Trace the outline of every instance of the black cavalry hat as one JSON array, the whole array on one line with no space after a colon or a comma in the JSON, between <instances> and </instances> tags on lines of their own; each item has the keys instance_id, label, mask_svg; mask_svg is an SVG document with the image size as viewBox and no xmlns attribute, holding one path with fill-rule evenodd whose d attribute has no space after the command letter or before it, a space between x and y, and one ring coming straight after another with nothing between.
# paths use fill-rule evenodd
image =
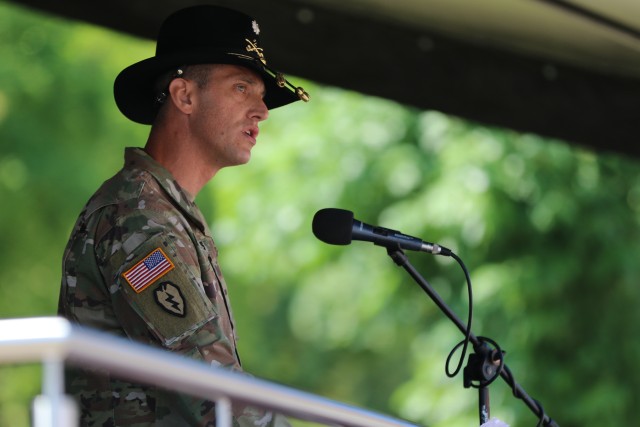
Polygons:
<instances>
[{"instance_id":1,"label":"black cavalry hat","mask_svg":"<svg viewBox=\"0 0 640 427\"><path fill-rule=\"evenodd\" d=\"M268 65L259 41L260 28L254 19L238 11L211 5L201 5L186 8L173 13L163 22L158 36L155 56L136 63L124 69L116 78L114 85L114 95L117 106L126 117L133 121L144 124L152 124L158 111L157 94L154 90L157 78L162 74L186 65L201 64L233 64L248 67L262 76L266 91L264 102L270 110L301 99L308 101L308 94L301 88L297 88L287 81L282 74L274 71Z\"/></svg>"}]
</instances>

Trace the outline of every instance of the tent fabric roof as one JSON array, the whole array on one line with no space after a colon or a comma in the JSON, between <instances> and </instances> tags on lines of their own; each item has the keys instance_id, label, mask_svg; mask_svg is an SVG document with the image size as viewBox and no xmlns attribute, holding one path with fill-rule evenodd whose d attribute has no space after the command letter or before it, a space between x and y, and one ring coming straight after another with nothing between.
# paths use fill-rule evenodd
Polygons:
<instances>
[{"instance_id":1,"label":"tent fabric roof","mask_svg":"<svg viewBox=\"0 0 640 427\"><path fill-rule=\"evenodd\" d=\"M640 156L637 140L640 96L640 2L633 0L482 0L351 0L347 2L336 0L229 0L208 2L238 9L256 17L263 30L261 37L271 64L287 73L319 82L394 100L423 109L432 109L492 126L498 126L564 140L598 150ZM98 0L91 2L80 0L11 0L17 3L72 19L77 19L147 38L154 38L163 18L176 9L202 2L179 0Z\"/></svg>"}]
</instances>

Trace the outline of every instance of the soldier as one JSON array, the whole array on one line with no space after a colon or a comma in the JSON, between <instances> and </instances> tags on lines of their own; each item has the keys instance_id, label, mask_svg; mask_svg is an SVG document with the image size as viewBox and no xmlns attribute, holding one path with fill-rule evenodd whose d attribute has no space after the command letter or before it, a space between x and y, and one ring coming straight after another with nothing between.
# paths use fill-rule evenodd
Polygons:
<instances>
[{"instance_id":1,"label":"soldier","mask_svg":"<svg viewBox=\"0 0 640 427\"><path fill-rule=\"evenodd\" d=\"M168 350L213 365L241 371L233 320L225 282L218 264L217 250L206 222L194 201L196 194L221 168L247 163L258 136L260 122L267 119L269 110L309 96L301 89L293 87L282 75L269 68L259 41L260 28L255 20L239 12L215 6L195 6L176 12L165 21L160 29L155 56L129 66L117 76L114 87L115 100L121 112L135 122L152 125L145 149L126 148L124 167L95 193L80 214L64 254L59 313L73 322ZM212 402L127 382L104 374L83 370L73 370L68 373L67 387L80 403L82 425L103 426L214 426L215 408ZM264 426L277 424L278 417L266 412L247 407L234 409L234 425Z\"/></svg>"}]
</instances>

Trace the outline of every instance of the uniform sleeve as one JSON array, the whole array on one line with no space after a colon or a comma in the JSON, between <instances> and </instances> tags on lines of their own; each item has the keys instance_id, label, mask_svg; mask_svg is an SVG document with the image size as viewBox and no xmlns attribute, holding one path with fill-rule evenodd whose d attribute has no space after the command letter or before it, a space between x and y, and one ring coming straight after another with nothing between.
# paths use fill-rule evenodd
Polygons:
<instances>
[{"instance_id":1,"label":"uniform sleeve","mask_svg":"<svg viewBox=\"0 0 640 427\"><path fill-rule=\"evenodd\" d=\"M198 277L190 266L192 258L178 252L174 236L169 233L161 233L151 236L130 253L114 275L114 282L123 299L135 312L148 330L154 335L162 346L171 349L177 349L181 342L209 322L214 322L217 316L216 310L204 293ZM135 336L139 333L132 327L128 332Z\"/></svg>"},{"instance_id":2,"label":"uniform sleeve","mask_svg":"<svg viewBox=\"0 0 640 427\"><path fill-rule=\"evenodd\" d=\"M206 295L203 287L196 250L187 230L187 225L165 213L140 210L120 219L108 234L102 239L97 256L104 280L108 284L115 316L127 335L137 341L163 347L196 359L200 359L235 369L239 369L233 337L226 336L219 322L219 310Z\"/></svg>"}]
</instances>

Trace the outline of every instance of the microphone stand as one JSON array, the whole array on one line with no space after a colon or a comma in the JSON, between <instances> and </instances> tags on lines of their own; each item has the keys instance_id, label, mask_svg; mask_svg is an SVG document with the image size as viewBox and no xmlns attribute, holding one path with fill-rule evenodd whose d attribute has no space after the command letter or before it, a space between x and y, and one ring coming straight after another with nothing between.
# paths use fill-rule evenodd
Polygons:
<instances>
[{"instance_id":1,"label":"microphone stand","mask_svg":"<svg viewBox=\"0 0 640 427\"><path fill-rule=\"evenodd\" d=\"M479 410L480 426L490 420L489 384L495 377L497 372L512 389L514 396L523 400L540 421L539 426L559 427L557 423L547 415L539 402L529 396L523 388L516 383L508 367L504 364L503 353L490 347L487 342L495 344L492 340L482 337L477 337L471 331L469 338L475 352L469 355L468 363L464 370L463 377L464 387L469 389L472 381L479 381ZM430 285L418 272L409 261L405 254L400 247L387 247L387 253L397 265L403 267L417 283L431 298L444 313L458 328L463 334L467 334L467 327L446 304Z\"/></svg>"}]
</instances>

